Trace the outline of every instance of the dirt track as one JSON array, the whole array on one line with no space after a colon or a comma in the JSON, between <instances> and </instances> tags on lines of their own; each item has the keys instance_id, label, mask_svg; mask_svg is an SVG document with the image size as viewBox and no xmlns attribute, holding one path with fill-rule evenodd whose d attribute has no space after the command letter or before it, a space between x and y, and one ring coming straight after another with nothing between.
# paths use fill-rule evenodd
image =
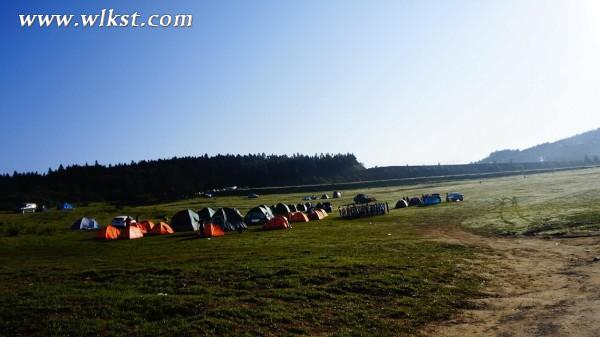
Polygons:
<instances>
[{"instance_id":1,"label":"dirt track","mask_svg":"<svg viewBox=\"0 0 600 337\"><path fill-rule=\"evenodd\" d=\"M558 239L482 237L457 228L451 230L432 229L430 234L433 238L447 242L481 246L491 248L490 259L492 272L490 286L486 291L490 296L474 301L478 309L465 312L453 320L436 326L427 327L423 333L428 336L462 337L467 336L583 336L596 337L600 335L600 237Z\"/></svg>"}]
</instances>

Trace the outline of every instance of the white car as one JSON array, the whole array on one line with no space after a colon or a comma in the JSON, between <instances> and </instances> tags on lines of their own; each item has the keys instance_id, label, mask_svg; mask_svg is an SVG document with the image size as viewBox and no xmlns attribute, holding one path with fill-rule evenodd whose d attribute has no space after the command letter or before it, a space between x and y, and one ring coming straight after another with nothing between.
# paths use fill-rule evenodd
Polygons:
<instances>
[{"instance_id":1,"label":"white car","mask_svg":"<svg viewBox=\"0 0 600 337\"><path fill-rule=\"evenodd\" d=\"M112 226L124 228L127 224L127 220L129 219L129 223L132 224L136 223L136 220L133 218L129 216L118 216L114 218L113 218L111 222L111 224Z\"/></svg>"},{"instance_id":2,"label":"white car","mask_svg":"<svg viewBox=\"0 0 600 337\"><path fill-rule=\"evenodd\" d=\"M24 203L19 209L20 212L24 214L27 213L35 213L37 209L37 204L35 203Z\"/></svg>"}]
</instances>

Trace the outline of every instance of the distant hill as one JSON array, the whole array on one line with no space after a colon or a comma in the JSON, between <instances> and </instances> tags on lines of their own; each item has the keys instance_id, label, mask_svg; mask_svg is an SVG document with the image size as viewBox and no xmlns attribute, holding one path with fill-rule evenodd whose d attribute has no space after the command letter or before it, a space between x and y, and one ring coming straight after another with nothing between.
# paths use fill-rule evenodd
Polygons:
<instances>
[{"instance_id":1,"label":"distant hill","mask_svg":"<svg viewBox=\"0 0 600 337\"><path fill-rule=\"evenodd\" d=\"M600 129L590 131L554 142L541 144L524 150L504 150L493 152L486 158L480 161L480 163L519 163L542 162L580 162L595 163L600 162Z\"/></svg>"}]
</instances>

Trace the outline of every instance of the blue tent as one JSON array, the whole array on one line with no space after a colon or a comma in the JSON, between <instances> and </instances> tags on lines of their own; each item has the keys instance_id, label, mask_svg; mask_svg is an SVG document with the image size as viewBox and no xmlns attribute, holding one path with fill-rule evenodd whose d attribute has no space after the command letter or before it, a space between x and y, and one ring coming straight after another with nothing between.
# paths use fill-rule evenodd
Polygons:
<instances>
[{"instance_id":1,"label":"blue tent","mask_svg":"<svg viewBox=\"0 0 600 337\"><path fill-rule=\"evenodd\" d=\"M426 206L440 204L441 202L441 198L439 195L435 194L431 195L427 195L423 196L422 201L423 205Z\"/></svg>"},{"instance_id":2,"label":"blue tent","mask_svg":"<svg viewBox=\"0 0 600 337\"><path fill-rule=\"evenodd\" d=\"M70 210L74 209L73 205L69 203L66 202L61 204L60 203L59 208L61 210Z\"/></svg>"},{"instance_id":3,"label":"blue tent","mask_svg":"<svg viewBox=\"0 0 600 337\"><path fill-rule=\"evenodd\" d=\"M71 229L76 230L90 230L99 229L99 225L97 221L96 220L92 218L82 217L77 220L72 224Z\"/></svg>"}]
</instances>

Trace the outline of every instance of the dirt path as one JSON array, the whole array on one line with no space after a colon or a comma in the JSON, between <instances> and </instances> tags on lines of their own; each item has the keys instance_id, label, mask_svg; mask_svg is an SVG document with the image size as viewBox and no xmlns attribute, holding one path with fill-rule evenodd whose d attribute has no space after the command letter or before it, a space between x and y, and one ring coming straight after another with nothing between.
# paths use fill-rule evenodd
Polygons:
<instances>
[{"instance_id":1,"label":"dirt path","mask_svg":"<svg viewBox=\"0 0 600 337\"><path fill-rule=\"evenodd\" d=\"M490 259L492 272L488 298L475 300L478 309L465 312L455 319L444 324L425 328L424 335L431 336L461 337L468 336L583 336L596 337L600 335L600 237L559 239L519 238L504 238L484 237L469 233L457 228L451 230L432 229L430 234L433 238L447 242L474 245L491 248Z\"/></svg>"}]
</instances>

